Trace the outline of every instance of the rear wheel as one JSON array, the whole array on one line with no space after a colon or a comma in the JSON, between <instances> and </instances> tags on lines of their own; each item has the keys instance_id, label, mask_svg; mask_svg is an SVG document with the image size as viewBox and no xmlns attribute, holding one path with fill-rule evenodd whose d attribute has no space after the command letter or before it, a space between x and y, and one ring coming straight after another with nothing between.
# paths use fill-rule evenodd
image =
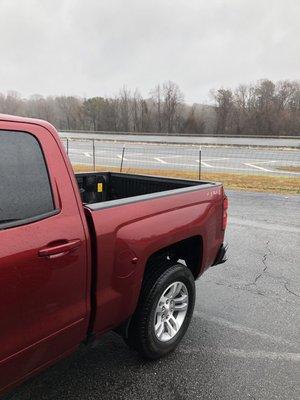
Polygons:
<instances>
[{"instance_id":1,"label":"rear wheel","mask_svg":"<svg viewBox=\"0 0 300 400\"><path fill-rule=\"evenodd\" d=\"M195 288L194 277L188 268L181 264L173 265L161 265L162 269L159 273L159 268L152 274L147 277L143 286L138 306L129 326L125 340L131 348L136 349L142 355L147 358L156 359L166 355L175 349L183 337L189 325L193 312L195 300Z\"/></svg>"}]
</instances>

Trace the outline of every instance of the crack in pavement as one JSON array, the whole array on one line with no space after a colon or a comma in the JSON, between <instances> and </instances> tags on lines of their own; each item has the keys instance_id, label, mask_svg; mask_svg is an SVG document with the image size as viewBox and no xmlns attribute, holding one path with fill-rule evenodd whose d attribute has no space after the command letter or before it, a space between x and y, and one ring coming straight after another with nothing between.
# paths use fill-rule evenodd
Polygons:
<instances>
[{"instance_id":1,"label":"crack in pavement","mask_svg":"<svg viewBox=\"0 0 300 400\"><path fill-rule=\"evenodd\" d=\"M253 282L245 284L245 288L248 287L255 286L256 288L257 293L261 295L263 293L258 291L256 285L259 280L265 275L266 275L274 279L274 280L281 281L280 283L282 283L284 288L288 293L300 298L300 295L294 292L289 288L288 283L289 285L289 280L283 276L281 277L276 276L271 274L268 269L267 258L268 260L268 254L273 254L270 248L269 243L269 239L266 243L266 250L262 257L261 261L263 265L263 268L261 272L256 275ZM252 293L254 291L248 290Z\"/></svg>"},{"instance_id":2,"label":"crack in pavement","mask_svg":"<svg viewBox=\"0 0 300 400\"><path fill-rule=\"evenodd\" d=\"M289 289L287 281L286 283L285 281L284 286L285 288L287 292L288 292L299 298L300 298L300 295L296 293Z\"/></svg>"},{"instance_id":3,"label":"crack in pavement","mask_svg":"<svg viewBox=\"0 0 300 400\"><path fill-rule=\"evenodd\" d=\"M223 286L234 290L244 291L257 295L266 297L269 295L273 295L281 301L288 304L294 304L285 298L283 298L277 293L273 291L261 290L254 284L253 283L249 284L243 284L241 285L228 283L224 282L220 282L212 280L206 280L206 282L209 282L219 286ZM290 293L298 297L300 297L299 295L293 292L286 287L284 288Z\"/></svg>"},{"instance_id":4,"label":"crack in pavement","mask_svg":"<svg viewBox=\"0 0 300 400\"><path fill-rule=\"evenodd\" d=\"M262 259L263 268L261 272L255 276L254 281L249 283L245 284L245 287L248 287L254 285L255 287L257 283L263 276L267 271L268 267L267 262L268 251L270 255L272 253L269 247L269 241L267 241L266 244L267 251L263 254Z\"/></svg>"},{"instance_id":5,"label":"crack in pavement","mask_svg":"<svg viewBox=\"0 0 300 400\"><path fill-rule=\"evenodd\" d=\"M226 282L209 281L217 285L222 286L223 286L234 289L235 290L241 290L248 291L248 292L264 296L266 295L266 293L257 289L253 290L251 290L249 286L253 284L252 283L250 284L240 285L236 284L224 283Z\"/></svg>"}]
</instances>

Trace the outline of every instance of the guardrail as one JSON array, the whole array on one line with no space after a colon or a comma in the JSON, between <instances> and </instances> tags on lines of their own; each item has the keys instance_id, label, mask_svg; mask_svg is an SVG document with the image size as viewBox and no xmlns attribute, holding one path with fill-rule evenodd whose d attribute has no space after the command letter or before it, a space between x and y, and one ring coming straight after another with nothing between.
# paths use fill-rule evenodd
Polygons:
<instances>
[{"instance_id":1,"label":"guardrail","mask_svg":"<svg viewBox=\"0 0 300 400\"><path fill-rule=\"evenodd\" d=\"M140 135L136 134L132 135L123 133L118 134L114 132L109 134L107 131L104 135L100 132L85 132L83 133L71 131L69 132L60 132L60 136L64 138L83 139L94 139L111 142L134 143L143 143L162 144L167 143L171 145L190 146L201 146L199 145L242 147L247 146L261 148L263 147L268 148L283 148L281 147L300 149L300 138L287 139L283 138L275 140L271 138L261 138L253 137L249 138L233 137L216 137L194 136L175 136L149 135Z\"/></svg>"},{"instance_id":2,"label":"guardrail","mask_svg":"<svg viewBox=\"0 0 300 400\"><path fill-rule=\"evenodd\" d=\"M150 136L185 137L205 138L209 137L214 138L246 138L279 139L300 139L300 134L290 135L267 135L245 134L240 135L234 134L204 134L178 133L172 133L164 132L160 133L156 132L136 132L114 131L102 131L80 130L62 130L61 133L73 133L92 134L115 135L123 135Z\"/></svg>"}]
</instances>

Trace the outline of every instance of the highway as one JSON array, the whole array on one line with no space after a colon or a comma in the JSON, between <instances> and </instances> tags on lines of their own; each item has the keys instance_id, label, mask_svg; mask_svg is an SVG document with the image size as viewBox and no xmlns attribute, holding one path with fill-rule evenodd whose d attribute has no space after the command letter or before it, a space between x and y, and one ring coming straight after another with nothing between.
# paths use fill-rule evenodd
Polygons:
<instances>
[{"instance_id":1,"label":"highway","mask_svg":"<svg viewBox=\"0 0 300 400\"><path fill-rule=\"evenodd\" d=\"M300 136L289 139L290 138L260 138L256 137L250 138L238 137L225 137L191 136L183 136L152 134L140 134L118 133L96 133L90 132L86 133L80 132L60 132L62 137L71 137L80 139L85 138L85 139L90 138L104 140L129 141L130 142L152 142L179 144L189 144L204 145L202 144L221 145L254 146L281 147L295 147L300 149Z\"/></svg>"},{"instance_id":2,"label":"highway","mask_svg":"<svg viewBox=\"0 0 300 400\"><path fill-rule=\"evenodd\" d=\"M131 168L153 169L158 170L164 169L192 171L198 171L200 162L201 170L208 172L221 172L255 174L265 174L281 176L300 176L300 150L287 148L282 149L270 148L235 147L223 146L201 146L201 155L199 146L186 145L182 146L167 144L155 144L127 143L95 140L95 161L97 165L105 167L120 167L123 150L123 146L125 146L123 161L123 170ZM72 163L74 164L93 165L93 144L92 140L68 140L68 145L65 138L62 138Z\"/></svg>"}]
</instances>

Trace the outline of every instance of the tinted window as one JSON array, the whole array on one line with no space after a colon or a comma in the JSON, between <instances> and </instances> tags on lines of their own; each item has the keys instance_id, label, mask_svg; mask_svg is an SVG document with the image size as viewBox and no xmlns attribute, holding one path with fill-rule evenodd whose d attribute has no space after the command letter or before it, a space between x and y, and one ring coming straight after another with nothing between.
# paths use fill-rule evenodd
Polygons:
<instances>
[{"instance_id":1,"label":"tinted window","mask_svg":"<svg viewBox=\"0 0 300 400\"><path fill-rule=\"evenodd\" d=\"M27 133L0 131L0 223L10 222L10 220L23 220L31 217L35 217L48 212L53 211L54 207L51 189L48 175L43 155L38 142L33 136Z\"/></svg>"}]
</instances>

